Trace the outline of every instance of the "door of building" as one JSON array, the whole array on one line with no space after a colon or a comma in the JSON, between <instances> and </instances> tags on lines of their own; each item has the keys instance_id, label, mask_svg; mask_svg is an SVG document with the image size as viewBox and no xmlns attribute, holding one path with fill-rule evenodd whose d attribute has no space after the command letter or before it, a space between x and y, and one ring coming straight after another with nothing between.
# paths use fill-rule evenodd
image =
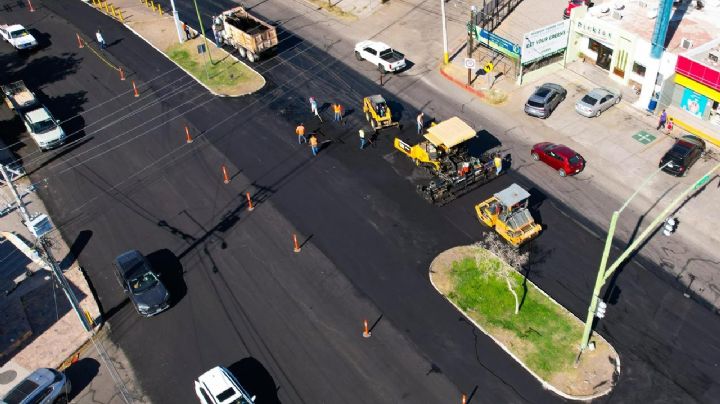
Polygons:
<instances>
[{"instance_id":1,"label":"door of building","mask_svg":"<svg viewBox=\"0 0 720 404\"><path fill-rule=\"evenodd\" d=\"M609 71L612 58L613 50L597 41L590 39L589 44L591 50L597 53L596 65L604 69Z\"/></svg>"}]
</instances>

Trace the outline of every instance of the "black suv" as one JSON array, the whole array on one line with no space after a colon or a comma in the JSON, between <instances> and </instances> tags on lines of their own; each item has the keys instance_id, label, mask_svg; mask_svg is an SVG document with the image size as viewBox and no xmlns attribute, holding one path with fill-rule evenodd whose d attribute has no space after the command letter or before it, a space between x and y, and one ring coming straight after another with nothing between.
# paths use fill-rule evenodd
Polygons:
<instances>
[{"instance_id":1,"label":"black suv","mask_svg":"<svg viewBox=\"0 0 720 404\"><path fill-rule=\"evenodd\" d=\"M668 152L660 159L659 166L666 172L676 176L685 176L690 168L701 156L705 151L706 146L704 141L696 136L687 135L679 138Z\"/></svg>"},{"instance_id":2,"label":"black suv","mask_svg":"<svg viewBox=\"0 0 720 404\"><path fill-rule=\"evenodd\" d=\"M535 92L531 95L525 105L524 110L528 115L543 118L549 117L559 103L566 98L567 92L562 86L552 83L546 83L536 88Z\"/></svg>"}]
</instances>

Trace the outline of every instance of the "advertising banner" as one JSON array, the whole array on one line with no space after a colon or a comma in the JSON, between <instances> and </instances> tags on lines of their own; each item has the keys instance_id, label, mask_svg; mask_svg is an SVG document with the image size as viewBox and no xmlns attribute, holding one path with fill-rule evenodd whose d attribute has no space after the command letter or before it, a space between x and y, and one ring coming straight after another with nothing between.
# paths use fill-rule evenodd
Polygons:
<instances>
[{"instance_id":1,"label":"advertising banner","mask_svg":"<svg viewBox=\"0 0 720 404\"><path fill-rule=\"evenodd\" d=\"M686 88L684 90L680 105L682 109L698 117L702 117L708 102L707 101L707 97L701 95L690 89Z\"/></svg>"},{"instance_id":2,"label":"advertising banner","mask_svg":"<svg viewBox=\"0 0 720 404\"><path fill-rule=\"evenodd\" d=\"M570 20L564 20L524 34L522 47L521 60L521 64L527 64L546 57L564 50L567 46L569 34Z\"/></svg>"},{"instance_id":3,"label":"advertising banner","mask_svg":"<svg viewBox=\"0 0 720 404\"><path fill-rule=\"evenodd\" d=\"M513 59L519 59L521 51L520 45L514 43L506 39L484 29L478 26L475 26L474 33L475 38L479 43L489 47Z\"/></svg>"}]
</instances>

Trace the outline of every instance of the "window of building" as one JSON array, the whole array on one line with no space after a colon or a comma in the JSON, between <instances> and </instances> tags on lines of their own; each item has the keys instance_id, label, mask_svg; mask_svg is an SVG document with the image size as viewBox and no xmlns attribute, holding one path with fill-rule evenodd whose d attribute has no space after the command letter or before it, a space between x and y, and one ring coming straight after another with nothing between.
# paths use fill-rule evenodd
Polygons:
<instances>
[{"instance_id":1,"label":"window of building","mask_svg":"<svg viewBox=\"0 0 720 404\"><path fill-rule=\"evenodd\" d=\"M634 63L633 64L632 71L636 74L642 77L645 77L646 67L641 65L636 62Z\"/></svg>"}]
</instances>

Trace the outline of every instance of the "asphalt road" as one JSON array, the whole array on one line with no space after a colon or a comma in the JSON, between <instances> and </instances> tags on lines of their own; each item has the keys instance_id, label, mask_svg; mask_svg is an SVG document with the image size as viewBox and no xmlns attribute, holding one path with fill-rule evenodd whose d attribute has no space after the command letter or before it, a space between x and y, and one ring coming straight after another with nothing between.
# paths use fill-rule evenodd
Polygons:
<instances>
[{"instance_id":1,"label":"asphalt road","mask_svg":"<svg viewBox=\"0 0 720 404\"><path fill-rule=\"evenodd\" d=\"M82 230L93 233L80 255L111 324L112 338L125 349L148 395L156 402L193 402L191 379L216 362L231 366L264 393L258 402L455 402L460 392L472 393L471 402L548 402L559 401L447 304L428 283L427 268L433 257L443 249L476 241L485 231L473 217L472 205L515 181L532 190L534 209L545 230L532 246L529 278L577 315L582 318L603 243L582 225L583 221L541 189L513 172L441 209L428 206L414 194L415 168L391 148L392 135L415 141L413 121L416 111L403 109L403 102L385 94L406 123L404 130L383 132L370 148L360 152L356 132L362 121L359 98L382 90L324 52L283 31L281 54L258 65L269 85L256 95L239 99L213 99L142 41L78 1L44 2L36 14L21 14L53 44L22 61L3 47L2 70L37 88L59 120L82 114L63 125L67 132L79 131L76 143L38 157L32 144L15 148L28 168L65 239L71 244ZM621 353L622 373L613 393L597 402L711 402L718 393L718 318L667 284L659 267L631 263L617 276L607 316L598 329ZM140 248L169 270L164 275L178 301L170 311L149 320L138 319L109 272L111 258L127 248ZM346 125L323 123L319 140L327 141L317 159L295 142L294 125L301 120L315 130L306 100L312 94L322 103L339 101L351 109ZM96 57L76 49L74 32L90 37L100 25L109 44L110 59L127 67L128 77L140 83L141 97L135 100L124 83ZM370 340L359 338L359 319L379 320ZM244 191L255 193L260 203L250 215L244 210ZM300 255L291 252L290 234L296 230L305 244ZM183 125L200 135L192 145L184 145ZM227 163L234 180L223 186L219 166Z\"/></svg>"}]
</instances>

